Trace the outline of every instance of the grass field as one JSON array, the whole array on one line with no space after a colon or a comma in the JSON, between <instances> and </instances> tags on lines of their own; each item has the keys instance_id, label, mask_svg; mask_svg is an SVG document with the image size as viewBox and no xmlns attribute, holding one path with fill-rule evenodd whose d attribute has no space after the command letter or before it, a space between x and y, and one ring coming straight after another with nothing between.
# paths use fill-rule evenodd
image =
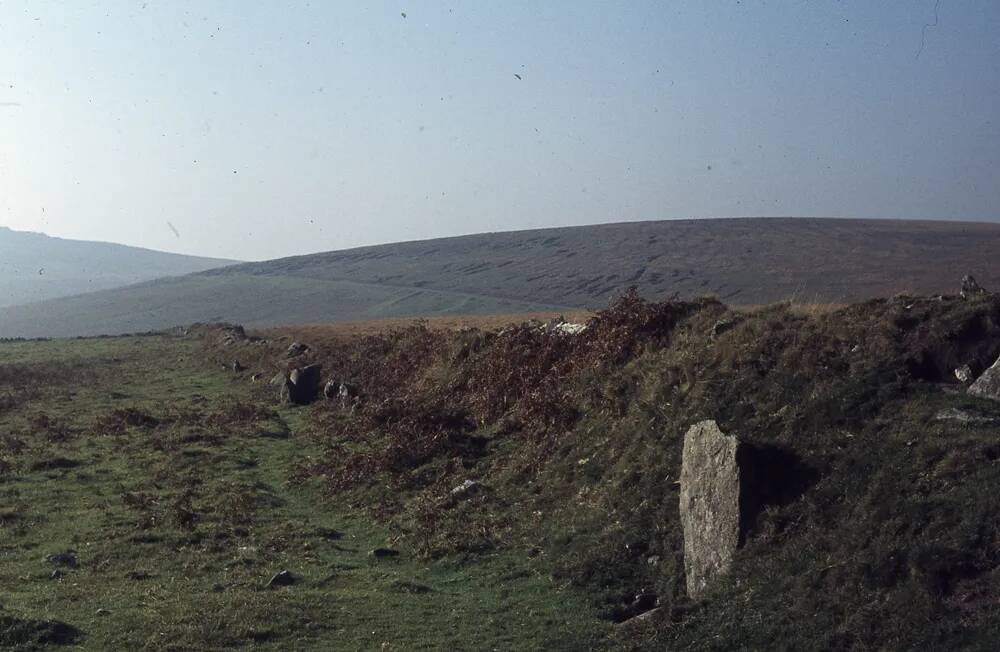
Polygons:
<instances>
[{"instance_id":1,"label":"grass field","mask_svg":"<svg viewBox=\"0 0 1000 652\"><path fill-rule=\"evenodd\" d=\"M290 484L292 468L313 453L309 439L298 436L302 410L281 409L249 397L246 380L204 364L200 342L189 338L141 338L0 344L0 572L0 647L31 649L45 641L74 642L83 649L217 649L238 646L263 649L571 649L599 639L605 627L584 598L552 581L546 571L513 550L470 560L422 560L390 530L308 484ZM295 576L293 585L267 588L270 578L285 568ZM397 549L399 557L378 560L368 553L377 548Z\"/></svg>"}]
</instances>

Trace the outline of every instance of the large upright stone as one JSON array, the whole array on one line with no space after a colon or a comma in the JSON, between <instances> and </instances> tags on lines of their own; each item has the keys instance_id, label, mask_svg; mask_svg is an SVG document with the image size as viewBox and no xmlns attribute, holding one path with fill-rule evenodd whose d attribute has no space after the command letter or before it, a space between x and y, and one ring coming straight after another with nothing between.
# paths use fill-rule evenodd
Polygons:
<instances>
[{"instance_id":1,"label":"large upright stone","mask_svg":"<svg viewBox=\"0 0 1000 652\"><path fill-rule=\"evenodd\" d=\"M967 390L969 394L980 397L1000 401L1000 357L998 360L977 379Z\"/></svg>"},{"instance_id":2,"label":"large upright stone","mask_svg":"<svg viewBox=\"0 0 1000 652\"><path fill-rule=\"evenodd\" d=\"M292 404L301 405L306 405L316 400L320 391L322 366L318 362L305 367L294 369L291 373L289 379L289 400Z\"/></svg>"},{"instance_id":3,"label":"large upright stone","mask_svg":"<svg viewBox=\"0 0 1000 652\"><path fill-rule=\"evenodd\" d=\"M685 434L680 485L680 515L684 537L684 558L688 595L695 600L702 596L711 578L728 570L740 541L741 529L741 491L740 444L735 437L724 434L714 421L703 421L692 426Z\"/></svg>"}]
</instances>

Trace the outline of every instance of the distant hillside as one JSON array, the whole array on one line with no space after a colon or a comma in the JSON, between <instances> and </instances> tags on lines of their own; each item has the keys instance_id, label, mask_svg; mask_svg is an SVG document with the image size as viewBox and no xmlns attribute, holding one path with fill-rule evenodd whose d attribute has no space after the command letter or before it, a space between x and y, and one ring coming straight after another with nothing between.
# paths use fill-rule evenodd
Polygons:
<instances>
[{"instance_id":1,"label":"distant hillside","mask_svg":"<svg viewBox=\"0 0 1000 652\"><path fill-rule=\"evenodd\" d=\"M0 310L0 337L54 337L142 332L198 322L230 321L256 327L277 325L429 315L464 315L520 313L547 310L552 307L529 302L429 290L417 290L361 283L275 276L224 275L216 276L193 275L159 280L127 287L4 309Z\"/></svg>"},{"instance_id":2,"label":"distant hillside","mask_svg":"<svg viewBox=\"0 0 1000 652\"><path fill-rule=\"evenodd\" d=\"M230 264L234 261L193 257L107 243L70 240L0 227L0 307L124 286L161 277L183 275Z\"/></svg>"},{"instance_id":3,"label":"distant hillside","mask_svg":"<svg viewBox=\"0 0 1000 652\"><path fill-rule=\"evenodd\" d=\"M987 289L1000 289L1000 225L984 223L794 218L758 218L644 222L487 234L368 247L231 266L173 280L6 309L0 316L0 336L63 335L128 332L217 319L237 321L256 326L393 317L477 314L602 307L626 286L637 285L642 295L655 299L715 295L731 304L757 304L789 299L810 303L843 303L904 292L924 294L955 293L963 274L974 274Z\"/></svg>"},{"instance_id":4,"label":"distant hillside","mask_svg":"<svg viewBox=\"0 0 1000 652\"><path fill-rule=\"evenodd\" d=\"M636 285L644 296L658 298L677 293L683 297L713 294L733 304L763 303L792 298L813 302L845 302L901 292L930 293L954 291L963 273L975 274L987 286L1000 287L1000 228L999 224L920 221L789 218L756 218L640 222L487 234L377 246L240 265L208 273L216 275L246 274L345 280L520 298L571 307L599 307L628 285Z\"/></svg>"}]
</instances>

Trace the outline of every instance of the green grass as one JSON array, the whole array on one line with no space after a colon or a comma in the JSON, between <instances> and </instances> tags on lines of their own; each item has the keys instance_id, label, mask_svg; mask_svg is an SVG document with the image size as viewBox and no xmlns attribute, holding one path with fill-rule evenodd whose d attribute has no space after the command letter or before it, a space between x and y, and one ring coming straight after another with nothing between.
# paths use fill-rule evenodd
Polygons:
<instances>
[{"instance_id":1,"label":"green grass","mask_svg":"<svg viewBox=\"0 0 1000 652\"><path fill-rule=\"evenodd\" d=\"M234 647L269 649L577 649L598 643L607 630L584 596L553 581L544 568L512 549L475 558L427 561L392 529L307 483L289 484L293 467L315 452L309 440L299 436L302 411L280 409L241 421L228 409L249 397L244 381L205 363L199 342L187 338L145 337L0 345L0 365L55 370L31 400L0 413L0 456L9 466L0 477L0 585L5 586L0 617L22 626L33 621L57 621L77 629L82 649L216 649ZM113 410L129 408L160 420L158 424L126 426L118 435L106 431ZM284 568L298 579L291 587L266 588L269 578ZM77 569L53 565L46 556L75 550ZM399 549L399 558L375 561L368 553L379 546ZM15 645L18 635L0 619L0 645ZM40 413L49 416L48 425L39 430Z\"/></svg>"}]
</instances>

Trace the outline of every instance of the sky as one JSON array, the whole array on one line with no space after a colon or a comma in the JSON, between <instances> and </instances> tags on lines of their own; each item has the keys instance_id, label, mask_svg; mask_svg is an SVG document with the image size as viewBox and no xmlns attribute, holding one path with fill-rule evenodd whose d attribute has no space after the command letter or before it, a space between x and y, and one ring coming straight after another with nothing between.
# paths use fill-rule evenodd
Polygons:
<instances>
[{"instance_id":1,"label":"sky","mask_svg":"<svg viewBox=\"0 0 1000 652\"><path fill-rule=\"evenodd\" d=\"M1000 220L1000 4L994 0L553 2L292 2L196 1L0 2L0 225L78 239L105 240L175 252L249 260L467 233L638 220L740 216L806 216Z\"/></svg>"}]
</instances>

